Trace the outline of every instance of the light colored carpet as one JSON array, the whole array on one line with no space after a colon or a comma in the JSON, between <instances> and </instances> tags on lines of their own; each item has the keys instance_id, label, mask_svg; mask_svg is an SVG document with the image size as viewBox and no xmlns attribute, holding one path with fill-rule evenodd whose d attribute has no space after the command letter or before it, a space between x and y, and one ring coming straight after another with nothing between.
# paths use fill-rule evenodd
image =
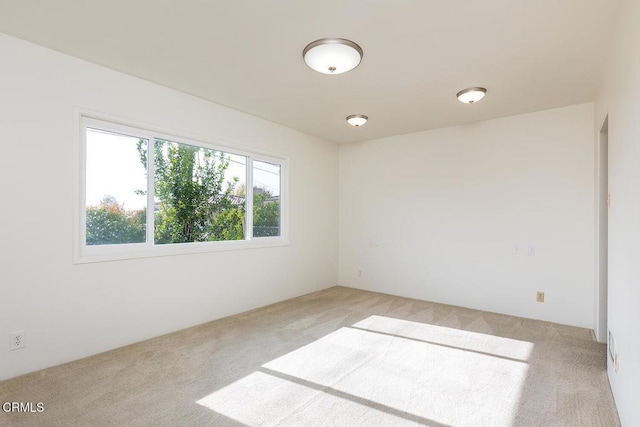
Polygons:
<instances>
[{"instance_id":1,"label":"light colored carpet","mask_svg":"<svg viewBox=\"0 0 640 427\"><path fill-rule=\"evenodd\" d=\"M606 376L606 347L593 341L589 330L345 288L337 287L196 327L0 383L0 401L42 401L46 411L33 414L0 414L0 426L242 426L384 426L407 425L451 426L619 426L619 422Z\"/></svg>"}]
</instances>

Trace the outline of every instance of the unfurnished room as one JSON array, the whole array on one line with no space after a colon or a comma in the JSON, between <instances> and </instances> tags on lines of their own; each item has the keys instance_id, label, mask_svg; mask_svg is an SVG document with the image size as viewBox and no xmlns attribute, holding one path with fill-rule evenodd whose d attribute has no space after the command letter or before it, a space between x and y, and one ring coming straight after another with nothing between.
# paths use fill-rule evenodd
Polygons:
<instances>
[{"instance_id":1,"label":"unfurnished room","mask_svg":"<svg viewBox=\"0 0 640 427\"><path fill-rule=\"evenodd\" d=\"M0 136L2 145L0 231L0 426L449 426L462 427L571 426L640 427L640 78L640 0L498 0L437 2L429 0L184 0L180 1L0 0Z\"/></svg>"}]
</instances>

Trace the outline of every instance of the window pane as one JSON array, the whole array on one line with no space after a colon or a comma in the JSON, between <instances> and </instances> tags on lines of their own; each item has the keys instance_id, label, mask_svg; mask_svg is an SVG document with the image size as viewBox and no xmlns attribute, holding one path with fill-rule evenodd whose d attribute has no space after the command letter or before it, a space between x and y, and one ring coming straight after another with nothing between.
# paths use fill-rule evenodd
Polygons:
<instances>
[{"instance_id":1,"label":"window pane","mask_svg":"<svg viewBox=\"0 0 640 427\"><path fill-rule=\"evenodd\" d=\"M86 245L141 243L146 241L146 190L147 186L146 169L140 153L146 153L148 142L144 139L87 128L86 144Z\"/></svg>"},{"instance_id":2,"label":"window pane","mask_svg":"<svg viewBox=\"0 0 640 427\"><path fill-rule=\"evenodd\" d=\"M154 144L155 184L155 243L160 244L197 242L244 239L245 216L246 158L200 147L157 139Z\"/></svg>"},{"instance_id":3,"label":"window pane","mask_svg":"<svg viewBox=\"0 0 640 427\"><path fill-rule=\"evenodd\" d=\"M281 169L280 165L273 164L259 161L253 161L253 237L280 236L280 224L281 210L280 195L281 183L280 181Z\"/></svg>"}]
</instances>

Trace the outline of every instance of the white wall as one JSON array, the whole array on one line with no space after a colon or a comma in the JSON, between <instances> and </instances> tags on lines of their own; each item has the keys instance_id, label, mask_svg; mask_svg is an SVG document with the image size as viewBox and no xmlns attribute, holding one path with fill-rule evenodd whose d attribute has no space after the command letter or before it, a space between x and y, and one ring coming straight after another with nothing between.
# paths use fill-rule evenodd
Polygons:
<instances>
[{"instance_id":1,"label":"white wall","mask_svg":"<svg viewBox=\"0 0 640 427\"><path fill-rule=\"evenodd\" d=\"M596 105L595 132L600 131L600 126L608 113L609 173L609 189L611 193L611 206L609 210L609 273L608 328L614 335L619 356L619 370L617 374L608 358L608 374L623 426L636 426L640 425L640 343L640 143L640 25L640 3L636 0L621 0L619 19L608 62L608 72Z\"/></svg>"},{"instance_id":2,"label":"white wall","mask_svg":"<svg viewBox=\"0 0 640 427\"><path fill-rule=\"evenodd\" d=\"M592 328L594 305L593 253L594 199L593 103L564 108L348 145L340 146L340 262L339 281L342 285L444 303ZM536 291L545 291L546 303L535 302ZM535 256L526 256L526 245L535 245Z\"/></svg>"},{"instance_id":3,"label":"white wall","mask_svg":"<svg viewBox=\"0 0 640 427\"><path fill-rule=\"evenodd\" d=\"M335 285L337 281L338 148L333 144L239 112L0 34L0 139L2 159L0 170L0 338L0 380L40 369L267 304ZM221 252L77 265L72 265L74 105L132 120L242 146L277 153L290 158L290 246ZM8 352L8 332L26 329L27 349Z\"/></svg>"}]
</instances>

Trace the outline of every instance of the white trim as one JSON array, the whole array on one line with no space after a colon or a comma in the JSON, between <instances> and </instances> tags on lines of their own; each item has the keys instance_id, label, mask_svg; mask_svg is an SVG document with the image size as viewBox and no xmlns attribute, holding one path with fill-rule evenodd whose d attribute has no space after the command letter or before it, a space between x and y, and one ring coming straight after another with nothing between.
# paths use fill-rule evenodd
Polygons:
<instances>
[{"instance_id":1,"label":"white trim","mask_svg":"<svg viewBox=\"0 0 640 427\"><path fill-rule=\"evenodd\" d=\"M146 243L132 244L89 246L85 246L86 250L75 263L79 264L99 262L123 260L193 254L213 252L254 249L275 247L288 246L289 242L281 237L262 237L249 240L243 240L208 242L178 243L172 244L148 245Z\"/></svg>"},{"instance_id":2,"label":"white trim","mask_svg":"<svg viewBox=\"0 0 640 427\"><path fill-rule=\"evenodd\" d=\"M151 157L150 153L155 152L155 140L151 138L147 140L147 196L146 225L146 239L147 245L152 245L155 235L155 179L154 181L155 173L155 162L150 161Z\"/></svg>"},{"instance_id":3,"label":"white trim","mask_svg":"<svg viewBox=\"0 0 640 427\"><path fill-rule=\"evenodd\" d=\"M246 173L245 196L245 240L250 241L253 239L253 160L251 157L247 157L246 166Z\"/></svg>"},{"instance_id":4,"label":"white trim","mask_svg":"<svg viewBox=\"0 0 640 427\"><path fill-rule=\"evenodd\" d=\"M74 264L197 253L284 246L288 246L288 195L285 183L288 182L287 169L288 159L275 154L221 145L212 139L198 137L194 138L182 135L154 126L150 126L75 107L74 112L75 135L74 156L74 241L73 260ZM246 157L247 163L245 202L245 239L232 241L199 242L175 244L155 244L153 240L154 232L154 163L152 159L155 139L161 139ZM86 141L87 127L147 139L148 143L147 188L147 229L146 242L141 243L110 245L86 245ZM280 236L253 238L253 160L280 165Z\"/></svg>"},{"instance_id":5,"label":"white trim","mask_svg":"<svg viewBox=\"0 0 640 427\"><path fill-rule=\"evenodd\" d=\"M280 163L280 182L281 186L280 191L281 196L280 203L280 237L287 241L289 238L289 229L288 225L289 213L289 180L288 169L289 163Z\"/></svg>"},{"instance_id":6,"label":"white trim","mask_svg":"<svg viewBox=\"0 0 640 427\"><path fill-rule=\"evenodd\" d=\"M603 343L607 343L608 335L608 315L605 317L603 312L609 310L601 310L601 292L606 284L608 289L608 279L601 280L601 267L602 258L605 254L601 251L602 237L601 221L602 217L601 212L601 204L602 200L607 200L610 190L607 176L607 188L603 188L601 184L601 170L603 137L603 129L606 123L608 127L609 115L607 111L596 130L594 149L595 149L594 164L595 173L594 176L595 180L594 203L595 207L594 242L594 256L595 260L594 265L594 334L598 342ZM609 206L606 207L607 217L609 219ZM609 144L607 127L607 149L608 150Z\"/></svg>"},{"instance_id":7,"label":"white trim","mask_svg":"<svg viewBox=\"0 0 640 427\"><path fill-rule=\"evenodd\" d=\"M288 162L289 158L281 153L259 149L247 144L240 143L236 141L230 141L220 138L213 138L209 136L169 128L159 125L150 124L145 122L128 119L115 115L77 106L74 110L75 117L79 120L94 120L94 123L108 123L115 126L121 126L128 129L128 133L133 130L142 131L147 131L144 133L152 133L157 136L164 137L174 142L189 141L184 143L193 145L195 143L204 148L210 148L219 151L246 156L250 155L256 159L278 163L281 162Z\"/></svg>"},{"instance_id":8,"label":"white trim","mask_svg":"<svg viewBox=\"0 0 640 427\"><path fill-rule=\"evenodd\" d=\"M85 222L81 218L81 212L85 212L82 208L85 191L82 187L84 183L85 179L83 155L80 151L84 145L80 138L83 138L81 130L81 115L78 109L74 108L72 113L74 126L73 131L73 183L72 187L73 193L73 240L72 244L73 250L73 263L75 264L79 262L81 258L80 253L80 242L87 240L84 236L84 228L80 225Z\"/></svg>"}]
</instances>

